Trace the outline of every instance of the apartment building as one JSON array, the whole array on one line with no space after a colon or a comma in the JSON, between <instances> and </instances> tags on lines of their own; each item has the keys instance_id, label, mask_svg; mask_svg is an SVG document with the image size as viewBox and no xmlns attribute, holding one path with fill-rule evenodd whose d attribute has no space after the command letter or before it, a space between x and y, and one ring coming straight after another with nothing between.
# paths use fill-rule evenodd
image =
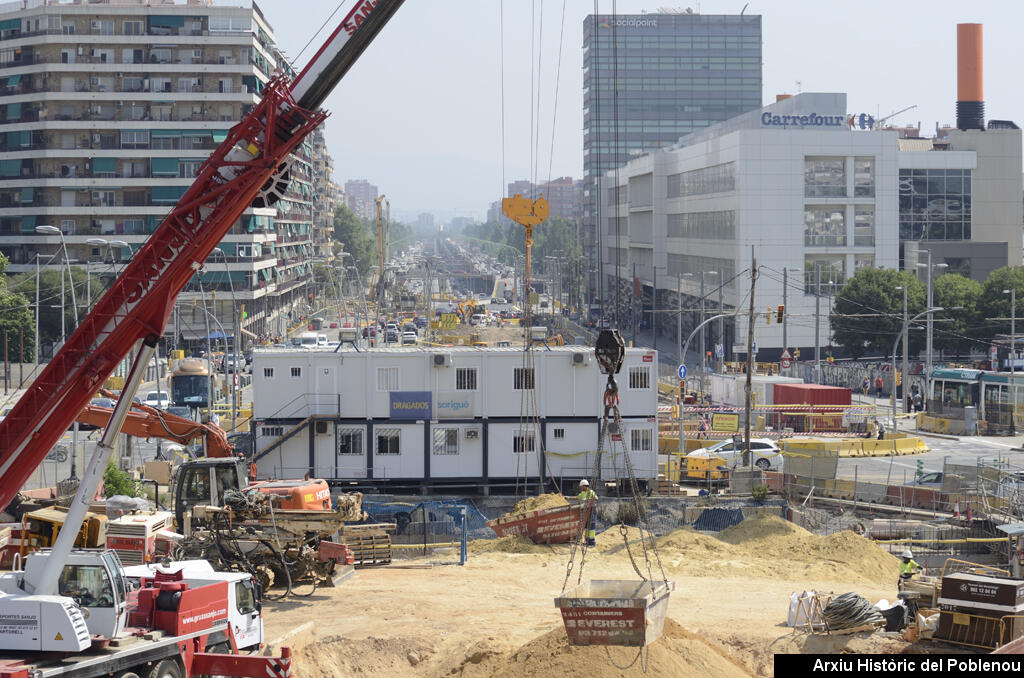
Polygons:
<instances>
[{"instance_id":1,"label":"apartment building","mask_svg":"<svg viewBox=\"0 0 1024 678\"><path fill-rule=\"evenodd\" d=\"M108 279L142 245L185 191L200 166L229 130L258 103L262 88L271 77L292 71L275 45L273 29L256 4L239 0L216 5L206 0L35 0L0 5L0 251L11 259L11 273L32 269L38 258L45 264L60 248L62 236L37 233L37 225L60 227L70 261ZM313 249L315 140L308 140L292 157L290 191L273 209L248 209L183 293L166 338L172 346L204 341L209 326L230 335L236 317L248 339L281 333L289 319L303 312Z\"/></svg>"}]
</instances>

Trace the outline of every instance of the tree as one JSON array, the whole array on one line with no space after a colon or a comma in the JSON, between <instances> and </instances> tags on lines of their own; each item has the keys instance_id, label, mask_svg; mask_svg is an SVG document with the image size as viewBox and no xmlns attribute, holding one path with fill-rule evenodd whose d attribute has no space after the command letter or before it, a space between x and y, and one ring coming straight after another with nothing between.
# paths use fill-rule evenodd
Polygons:
<instances>
[{"instance_id":1,"label":"tree","mask_svg":"<svg viewBox=\"0 0 1024 678\"><path fill-rule=\"evenodd\" d=\"M983 289L982 284L959 274L945 274L933 279L933 299L935 306L947 309L959 308L960 309L934 313L934 344L936 348L965 352L969 350L974 342L968 337L974 330L978 317L978 307L981 300Z\"/></svg>"},{"instance_id":2,"label":"tree","mask_svg":"<svg viewBox=\"0 0 1024 678\"><path fill-rule=\"evenodd\" d=\"M903 316L903 291L896 287L906 286L908 294L908 317L912 317L924 309L926 295L924 285L911 273L892 269L862 268L846 282L834 299L831 319L833 340L853 357L860 357L864 355L881 356L891 355L892 345L902 328ZM924 344L924 335L911 331L908 336L910 352L920 351Z\"/></svg>"},{"instance_id":3,"label":"tree","mask_svg":"<svg viewBox=\"0 0 1024 678\"><path fill-rule=\"evenodd\" d=\"M8 289L6 274L9 261L4 255L0 253L0 341L6 341L8 359L20 362L28 362L32 360L34 345L34 319L28 299L24 295ZM20 355L19 350L24 346L24 353Z\"/></svg>"},{"instance_id":4,"label":"tree","mask_svg":"<svg viewBox=\"0 0 1024 678\"><path fill-rule=\"evenodd\" d=\"M350 253L354 260L353 264L357 267L364 279L370 266L376 263L376 237L371 238L368 232L368 226L366 222L360 219L345 205L338 205L335 210L334 221L334 239L342 243L345 252Z\"/></svg>"},{"instance_id":5,"label":"tree","mask_svg":"<svg viewBox=\"0 0 1024 678\"><path fill-rule=\"evenodd\" d=\"M62 279L64 282L64 320L65 330L68 336L75 330L75 312L72 306L72 297L67 281L67 269L63 267L42 269L39 278L39 327L41 344L51 344L61 341L61 307ZM72 267L71 272L75 287L75 297L78 304L78 314L79 320L83 319L91 305L86 293L88 289L91 293L93 303L101 297L104 291L103 281L95 275L91 276L92 280L87 284L87 274L85 269L78 267ZM34 306L36 277L34 272L21 274L12 281L11 287L32 300ZM33 327L30 319L29 327Z\"/></svg>"},{"instance_id":6,"label":"tree","mask_svg":"<svg viewBox=\"0 0 1024 678\"><path fill-rule=\"evenodd\" d=\"M1019 309L1024 296L1024 267L1017 266L999 268L991 273L983 286L982 293L978 303L979 321L976 335L987 340L997 334L1010 334L1012 312L1011 307L1011 294L1005 294L1004 290L1015 289L1018 302L1018 319L1021 315ZM1022 328L1018 327L1018 333Z\"/></svg>"}]
</instances>

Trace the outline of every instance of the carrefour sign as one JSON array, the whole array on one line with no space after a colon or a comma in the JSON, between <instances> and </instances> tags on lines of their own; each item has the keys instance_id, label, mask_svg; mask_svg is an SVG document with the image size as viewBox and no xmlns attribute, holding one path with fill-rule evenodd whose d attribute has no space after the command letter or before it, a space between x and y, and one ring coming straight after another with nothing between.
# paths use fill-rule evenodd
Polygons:
<instances>
[{"instance_id":1,"label":"carrefour sign","mask_svg":"<svg viewBox=\"0 0 1024 678\"><path fill-rule=\"evenodd\" d=\"M843 115L821 115L814 113L799 115L778 115L766 112L761 115L762 126L769 127L779 127L783 128L794 127L802 128L811 127L841 128L847 126L847 117Z\"/></svg>"},{"instance_id":2,"label":"carrefour sign","mask_svg":"<svg viewBox=\"0 0 1024 678\"><path fill-rule=\"evenodd\" d=\"M849 127L855 129L872 130L875 120L871 115L865 113L846 115L820 115L813 113L802 115L778 115L766 112L761 115L762 126L787 128L792 127L800 128L813 127L838 128Z\"/></svg>"}]
</instances>

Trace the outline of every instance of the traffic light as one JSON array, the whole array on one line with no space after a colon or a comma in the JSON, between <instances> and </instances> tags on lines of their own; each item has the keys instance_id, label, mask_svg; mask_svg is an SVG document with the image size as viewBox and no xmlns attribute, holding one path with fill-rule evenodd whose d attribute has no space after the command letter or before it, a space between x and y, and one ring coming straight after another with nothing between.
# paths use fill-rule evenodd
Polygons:
<instances>
[{"instance_id":1,"label":"traffic light","mask_svg":"<svg viewBox=\"0 0 1024 678\"><path fill-rule=\"evenodd\" d=\"M706 350L706 357L708 361L710 361L712 357L712 351L708 350L707 352Z\"/></svg>"},{"instance_id":2,"label":"traffic light","mask_svg":"<svg viewBox=\"0 0 1024 678\"><path fill-rule=\"evenodd\" d=\"M924 474L924 461L921 459L916 460L916 461L916 474L918 477Z\"/></svg>"},{"instance_id":3,"label":"traffic light","mask_svg":"<svg viewBox=\"0 0 1024 678\"><path fill-rule=\"evenodd\" d=\"M895 384L899 387L902 383L902 374L900 371L896 371L895 376Z\"/></svg>"},{"instance_id":4,"label":"traffic light","mask_svg":"<svg viewBox=\"0 0 1024 678\"><path fill-rule=\"evenodd\" d=\"M784 305L779 305L777 308L777 323L782 324L784 320Z\"/></svg>"}]
</instances>

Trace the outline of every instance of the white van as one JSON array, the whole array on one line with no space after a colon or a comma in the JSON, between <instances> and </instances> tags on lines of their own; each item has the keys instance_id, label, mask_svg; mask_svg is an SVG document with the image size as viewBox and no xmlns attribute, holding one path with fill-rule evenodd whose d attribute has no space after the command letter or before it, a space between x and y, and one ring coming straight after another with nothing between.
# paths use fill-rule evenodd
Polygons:
<instances>
[{"instance_id":1,"label":"white van","mask_svg":"<svg viewBox=\"0 0 1024 678\"><path fill-rule=\"evenodd\" d=\"M470 326L478 326L486 324L487 318L487 314L472 314L470 321Z\"/></svg>"},{"instance_id":2,"label":"white van","mask_svg":"<svg viewBox=\"0 0 1024 678\"><path fill-rule=\"evenodd\" d=\"M304 332L299 336L300 341L299 345L303 348L315 348L318 344L318 335L314 332Z\"/></svg>"},{"instance_id":3,"label":"white van","mask_svg":"<svg viewBox=\"0 0 1024 678\"><path fill-rule=\"evenodd\" d=\"M328 337L324 334L318 334L316 344L318 346L324 347L328 345Z\"/></svg>"}]
</instances>

